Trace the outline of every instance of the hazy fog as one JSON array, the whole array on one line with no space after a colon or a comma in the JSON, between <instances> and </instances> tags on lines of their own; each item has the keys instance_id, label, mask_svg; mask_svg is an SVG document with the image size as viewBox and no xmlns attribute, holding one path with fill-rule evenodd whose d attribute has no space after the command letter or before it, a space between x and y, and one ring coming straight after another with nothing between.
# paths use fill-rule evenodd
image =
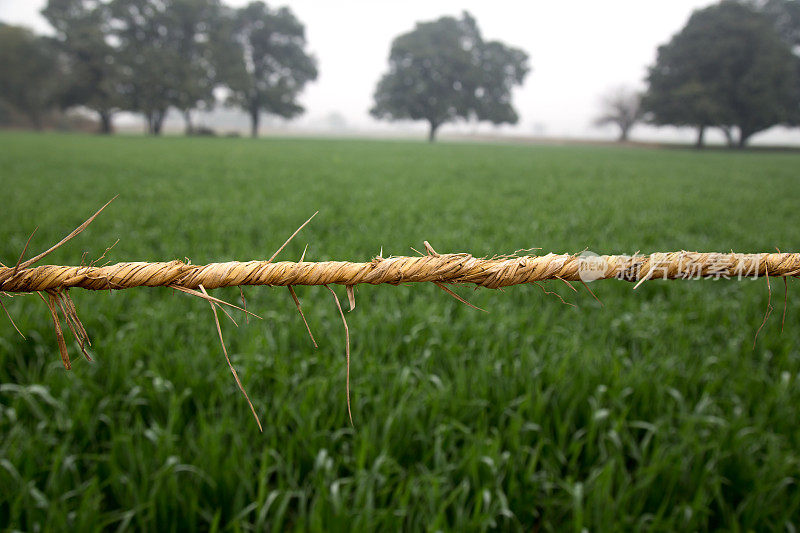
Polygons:
<instances>
[{"instance_id":1,"label":"hazy fog","mask_svg":"<svg viewBox=\"0 0 800 533\"><path fill-rule=\"evenodd\" d=\"M335 130L397 133L426 130L424 124L378 122L367 114L375 85L385 67L392 38L413 28L415 21L433 19L446 14L458 15L465 8L475 16L486 39L497 39L528 51L532 70L523 87L515 92L514 104L521 116L518 125L496 128L486 124L459 124L443 126L442 133L496 133L558 137L615 138L614 128L597 129L591 125L602 92L619 85L642 87L647 66L655 60L656 49L681 28L693 10L713 3L708 0L621 0L610 2L579 0L561 2L475 1L427 1L381 2L358 0L335 2L292 0L268 3L273 6L288 5L306 26L309 50L318 58L320 77L307 88L300 100L308 110L304 116L287 124L282 121L266 122L264 126L323 132ZM0 20L27 25L43 33L49 26L38 13L46 0L0 0ZM636 126L632 138L642 140L655 139L692 140L694 132ZM199 119L222 128L246 126L245 116L231 110L218 116ZM753 142L800 142L800 133L777 128L756 137ZM118 125L138 123L133 116L119 120ZM228 5L241 6L248 0L224 0ZM179 129L177 116L172 124ZM718 140L714 132L709 140Z\"/></svg>"}]
</instances>

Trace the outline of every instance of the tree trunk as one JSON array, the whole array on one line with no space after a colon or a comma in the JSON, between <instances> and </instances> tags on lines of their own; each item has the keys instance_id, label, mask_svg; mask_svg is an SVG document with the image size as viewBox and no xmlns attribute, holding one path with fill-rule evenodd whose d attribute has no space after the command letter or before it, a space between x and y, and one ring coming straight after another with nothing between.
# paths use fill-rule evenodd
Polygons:
<instances>
[{"instance_id":1,"label":"tree trunk","mask_svg":"<svg viewBox=\"0 0 800 533\"><path fill-rule=\"evenodd\" d=\"M721 127L726 139L726 143L728 147L736 147L736 142L733 134L732 127L728 126Z\"/></svg>"},{"instance_id":2,"label":"tree trunk","mask_svg":"<svg viewBox=\"0 0 800 533\"><path fill-rule=\"evenodd\" d=\"M745 148L749 139L753 134L754 132L747 131L740 128L740 135L736 147L737 149L741 149Z\"/></svg>"},{"instance_id":3,"label":"tree trunk","mask_svg":"<svg viewBox=\"0 0 800 533\"><path fill-rule=\"evenodd\" d=\"M151 130L152 135L157 136L161 134L163 124L166 114L166 110L158 110L153 113L152 132Z\"/></svg>"},{"instance_id":4,"label":"tree trunk","mask_svg":"<svg viewBox=\"0 0 800 533\"><path fill-rule=\"evenodd\" d=\"M151 135L158 135L160 128L158 117L158 110L151 110L146 112L146 134Z\"/></svg>"},{"instance_id":5,"label":"tree trunk","mask_svg":"<svg viewBox=\"0 0 800 533\"><path fill-rule=\"evenodd\" d=\"M194 134L194 128L192 122L191 109L183 110L183 115L185 123L185 135L189 136Z\"/></svg>"},{"instance_id":6,"label":"tree trunk","mask_svg":"<svg viewBox=\"0 0 800 533\"><path fill-rule=\"evenodd\" d=\"M99 110L98 112L100 119L100 129L99 133L104 134L110 134L113 132L112 115L111 111L105 110Z\"/></svg>"},{"instance_id":7,"label":"tree trunk","mask_svg":"<svg viewBox=\"0 0 800 533\"><path fill-rule=\"evenodd\" d=\"M623 142L627 142L629 139L629 133L632 126L630 125L620 125L620 135L618 139L618 142L622 143Z\"/></svg>"},{"instance_id":8,"label":"tree trunk","mask_svg":"<svg viewBox=\"0 0 800 533\"><path fill-rule=\"evenodd\" d=\"M428 137L428 141L432 143L436 140L435 139L436 132L440 124L435 122L435 121L430 120L429 123L430 125Z\"/></svg>"},{"instance_id":9,"label":"tree trunk","mask_svg":"<svg viewBox=\"0 0 800 533\"><path fill-rule=\"evenodd\" d=\"M252 108L250 109L251 127L251 138L257 138L259 134L259 130L260 110L257 108L254 109Z\"/></svg>"},{"instance_id":10,"label":"tree trunk","mask_svg":"<svg viewBox=\"0 0 800 533\"><path fill-rule=\"evenodd\" d=\"M696 148L701 149L704 147L704 138L706 127L705 125L701 125L699 126L698 127L698 132L697 139L695 145Z\"/></svg>"}]
</instances>

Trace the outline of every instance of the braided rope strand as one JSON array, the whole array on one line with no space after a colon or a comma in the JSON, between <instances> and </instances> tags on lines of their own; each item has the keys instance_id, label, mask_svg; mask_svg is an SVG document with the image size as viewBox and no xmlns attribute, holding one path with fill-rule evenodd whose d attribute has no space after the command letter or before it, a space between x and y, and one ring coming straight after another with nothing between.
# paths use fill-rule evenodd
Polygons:
<instances>
[{"instance_id":1,"label":"braided rope strand","mask_svg":"<svg viewBox=\"0 0 800 533\"><path fill-rule=\"evenodd\" d=\"M210 289L234 286L263 285L267 286L389 284L428 282L437 283L470 284L494 289L514 285L557 279L568 281L582 281L613 278L638 282L657 279L734 278L772 276L783 277L800 275L800 253L760 253L756 254L681 252L629 256L621 255L594 256L559 254L481 259L468 254L433 254L417 257L377 257L369 262L326 261L322 262L278 262L260 261L212 263L205 265L191 265L181 261L159 262L126 262L104 266L67 266L49 265L20 269L0 267L0 291L8 293L55 291L76 287L91 290L126 289L143 286L154 287L178 287L197 290L201 286Z\"/></svg>"}]
</instances>

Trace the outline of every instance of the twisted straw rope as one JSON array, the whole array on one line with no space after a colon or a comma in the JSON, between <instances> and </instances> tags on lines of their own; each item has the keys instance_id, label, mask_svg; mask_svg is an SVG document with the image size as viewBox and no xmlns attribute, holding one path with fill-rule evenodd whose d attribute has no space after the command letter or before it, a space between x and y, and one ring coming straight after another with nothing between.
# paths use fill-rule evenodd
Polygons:
<instances>
[{"instance_id":1,"label":"twisted straw rope","mask_svg":"<svg viewBox=\"0 0 800 533\"><path fill-rule=\"evenodd\" d=\"M628 256L618 255L588 257L564 254L483 259L467 254L437 254L429 247L430 256L377 258L361 263L337 261L313 262L281 262L259 261L212 263L205 265L191 265L181 261L161 262L128 262L105 266L65 266L49 265L19 269L0 267L0 291L8 293L55 291L76 287L92 290L125 289L142 286L155 287L160 286L191 289L255 285L281 286L338 284L351 286L359 284L393 284L421 282L471 284L493 289L514 285L557 279L572 281L613 278L640 282L650 279L671 279L780 276L800 276L800 253L761 253L757 254L678 252Z\"/></svg>"}]
</instances>

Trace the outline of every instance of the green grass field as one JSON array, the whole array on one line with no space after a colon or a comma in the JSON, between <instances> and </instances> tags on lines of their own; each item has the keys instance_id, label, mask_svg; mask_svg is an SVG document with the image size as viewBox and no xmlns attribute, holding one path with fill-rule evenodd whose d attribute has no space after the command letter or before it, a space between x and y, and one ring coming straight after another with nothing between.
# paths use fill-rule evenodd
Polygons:
<instances>
[{"instance_id":1,"label":"green grass field","mask_svg":"<svg viewBox=\"0 0 800 533\"><path fill-rule=\"evenodd\" d=\"M800 515L800 284L790 279L785 327L781 334L784 283L772 281L772 315L752 346L768 302L767 283L760 281L654 281L637 288L616 280L591 284L603 307L579 284L577 294L560 282L545 285L578 307L566 306L534 285L500 291L455 289L489 314L474 311L430 285L358 287L356 310L347 316L352 336L352 395L355 430L348 423L345 400L344 332L334 301L324 287L296 289L320 347L315 350L285 288L246 288L247 306L265 319L222 324L229 352L265 425L261 435L226 365L208 303L167 289L71 293L93 342L93 364L81 359L72 342L73 370L63 370L48 309L35 295L2 299L26 339L0 314L0 529L89 531L130 527L149 530L540 530L794 530ZM35 226L29 257L53 244L114 195L121 195L84 233L44 261L55 264L89 262L119 239L106 261L191 259L192 263L267 258L316 209L321 212L279 257L297 260L308 243L308 260L368 260L379 253L408 256L427 239L439 251L494 255L531 247L547 252L645 253L683 249L710 251L800 251L800 158L797 154L333 140L137 138L0 133L0 262L13 265ZM228 288L213 295L235 302L240 292Z\"/></svg>"}]
</instances>

